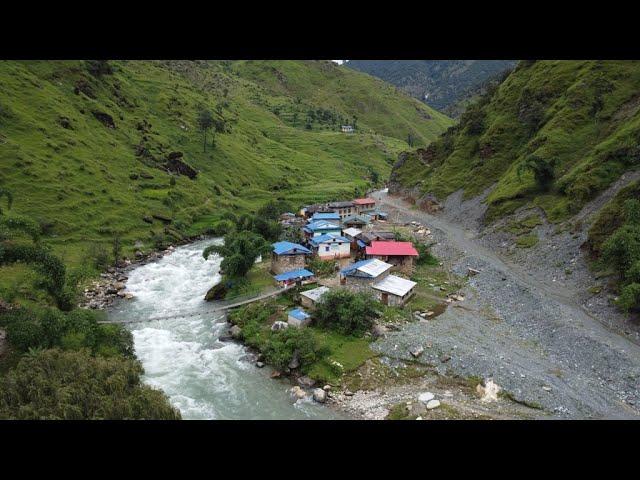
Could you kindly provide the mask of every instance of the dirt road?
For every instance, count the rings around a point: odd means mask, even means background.
[[[408,350],[417,344],[431,344],[420,361],[436,365],[442,370],[464,376],[491,377],[508,392],[513,399],[528,405],[542,417],[577,418],[639,418],[640,347],[603,326],[601,322],[583,309],[575,299],[576,295],[569,287],[535,278],[521,268],[480,244],[472,234],[454,223],[412,208],[408,203],[378,191],[374,196],[394,220],[421,222],[431,229],[438,243],[433,251],[458,275],[466,275],[468,266],[482,271],[469,279],[463,308],[450,308],[433,322],[412,324],[376,343],[374,348],[393,358],[410,359]]]

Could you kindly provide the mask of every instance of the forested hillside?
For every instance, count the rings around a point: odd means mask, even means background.
[[[356,70],[364,72],[382,79],[398,87],[412,96],[451,116],[457,117],[464,109],[464,105],[484,91],[489,84],[496,80],[506,71],[515,66],[516,61],[510,60],[348,60],[345,65]]]

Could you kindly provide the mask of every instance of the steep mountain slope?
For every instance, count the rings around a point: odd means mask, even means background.
[[[464,189],[466,199],[479,194],[486,188],[495,185],[487,199],[489,206],[488,219],[508,213],[529,202],[541,207],[552,221],[567,218],[619,177],[621,173],[638,165],[637,143],[640,136],[640,122],[638,92],[640,85],[640,62],[570,61],[539,61],[534,63],[524,62],[497,88],[467,109],[459,124],[451,128],[426,149],[410,154],[394,168],[392,175],[394,181],[406,187],[417,187],[423,193],[430,193],[441,199],[459,189]],[[532,161],[549,169],[549,185],[539,186],[531,169],[522,170]]]
[[[625,282],[636,282],[632,267],[638,257],[637,203],[627,204],[638,192],[637,170],[640,165],[640,63],[633,61],[523,61],[498,87],[493,89],[466,110],[459,123],[426,148],[401,155],[391,174],[391,191],[404,191],[428,209],[439,209],[448,197],[447,206],[476,198],[457,213],[458,218],[478,213],[493,243],[521,260],[541,277],[550,276],[572,283],[580,281],[587,303],[605,305],[613,300],[614,296],[593,297],[603,290],[601,282],[586,273],[577,275],[575,262],[581,246],[598,258],[602,253],[605,262],[593,265],[602,271],[598,279],[614,273]],[[635,304],[630,292],[625,305]],[[607,241],[618,230],[614,245]],[[449,196],[462,189],[463,195]]]
[[[483,92],[486,83],[499,76],[504,72],[514,66],[516,62],[511,60],[349,60],[344,64],[353,69],[364,72],[382,79],[398,87],[412,96],[449,115],[457,117],[463,109],[460,105],[467,103],[469,99]]]
[[[240,62],[132,61],[94,62],[71,61],[25,62],[0,62],[0,186],[13,192],[15,200],[11,213],[30,216],[46,227],[46,240],[69,262],[82,262],[85,246],[108,241],[120,234],[129,250],[137,240],[147,246],[163,236],[176,237],[199,232],[227,209],[250,210],[275,195],[293,203],[350,196],[370,185],[373,172],[386,177],[397,153],[405,147],[408,132],[425,145],[451,123],[449,119],[405,95],[399,95],[382,82],[355,72],[344,72],[328,62]],[[207,139],[206,149],[197,121],[200,110],[210,109],[215,124]],[[357,117],[357,134],[340,134],[339,125]]]

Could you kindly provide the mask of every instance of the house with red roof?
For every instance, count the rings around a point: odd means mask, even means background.
[[[397,270],[409,273],[413,270],[414,263],[419,254],[411,242],[387,241],[372,241],[370,245],[366,247],[365,252],[366,258],[374,258],[393,265],[393,270]]]
[[[371,198],[358,198],[353,201],[355,207],[355,211],[357,215],[358,214],[375,209],[375,200]]]

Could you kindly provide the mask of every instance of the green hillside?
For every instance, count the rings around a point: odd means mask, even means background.
[[[461,188],[468,199],[495,184],[488,198],[487,221],[506,214],[525,204],[535,204],[544,209],[550,221],[558,221],[569,217],[628,170],[637,167],[640,157],[637,146],[640,135],[640,96],[640,63],[625,61],[530,61],[520,63],[504,82],[466,110],[459,124],[451,128],[425,150],[411,154],[391,173],[394,181],[406,187],[418,187],[420,191],[433,194],[440,199]],[[535,181],[534,168],[540,172],[540,182]]]
[[[410,133],[418,145],[425,145],[451,124],[450,120],[380,81],[355,72],[344,72],[327,62],[112,61],[107,63],[74,61],[18,62],[0,62],[0,187],[10,190],[15,198],[11,215],[25,215],[38,221],[46,233],[44,240],[70,264],[82,263],[88,245],[102,242],[107,246],[115,235],[121,235],[128,253],[136,240],[149,247],[160,239],[175,239],[202,231],[226,210],[252,210],[274,196],[296,203],[351,196],[371,185],[372,171],[384,179]],[[198,112],[204,108],[212,112],[216,126],[215,147],[209,131],[206,152],[197,123]],[[355,115],[358,131],[351,135],[339,133],[340,123],[352,122]],[[191,166],[198,172],[194,180],[184,174]],[[170,157],[179,157],[177,163],[171,163]]]

